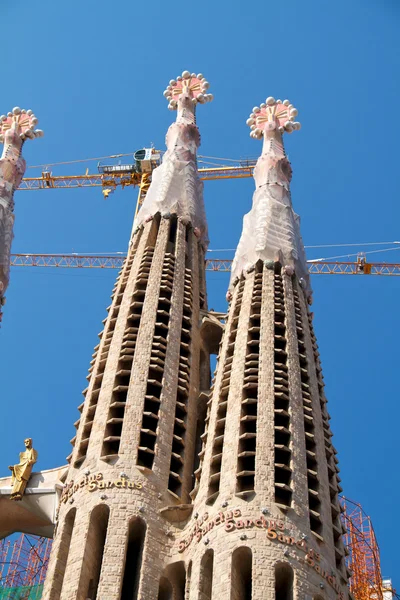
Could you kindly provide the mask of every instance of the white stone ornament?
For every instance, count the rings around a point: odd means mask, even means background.
[[[290,277],[294,275],[294,267],[291,265],[285,265],[284,270],[285,274],[289,276]]]

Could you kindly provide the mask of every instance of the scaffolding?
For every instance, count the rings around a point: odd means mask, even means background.
[[[370,517],[365,513],[360,504],[343,497],[341,499],[343,523],[347,532],[344,536],[344,542],[348,551],[346,562],[351,575],[349,584],[350,590],[356,600],[384,600],[383,586],[380,563],[380,553],[378,544]]]
[[[0,541],[0,600],[39,600],[41,596],[49,559],[52,542],[50,539],[31,535],[21,534],[17,539],[7,538]]]

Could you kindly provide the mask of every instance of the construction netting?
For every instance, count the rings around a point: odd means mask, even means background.
[[[38,600],[42,595],[43,584],[45,579],[52,541],[46,538],[32,535],[21,534],[18,537],[14,535],[0,541],[0,600]]]
[[[186,109],[179,114],[176,122],[171,125],[167,133],[166,139],[167,149],[163,157],[162,164],[152,171],[152,181],[146,195],[142,206],[136,217],[134,225],[134,230],[158,213],[165,217],[176,215],[193,226],[194,233],[202,242],[205,248],[208,244],[208,235],[203,196],[203,183],[199,178],[196,157],[197,149],[200,144],[200,135],[195,123],[193,110]]]
[[[43,588],[43,584],[33,586],[23,586],[7,588],[0,586],[0,600],[40,600],[42,596]]]
[[[232,265],[230,287],[240,277],[242,273],[253,267],[259,260],[272,263],[277,262],[294,270],[309,294],[311,290],[310,286],[308,269],[303,242],[300,231],[300,218],[294,211],[292,206],[289,183],[291,171],[289,163],[281,150],[281,154],[275,153],[275,146],[270,149],[258,159],[254,172],[256,187],[253,197],[252,208],[244,217],[242,233]]]

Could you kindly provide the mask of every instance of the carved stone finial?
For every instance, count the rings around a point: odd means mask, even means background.
[[[168,108],[175,111],[178,107],[178,102],[180,98],[189,97],[193,105],[206,103],[213,100],[213,95],[208,93],[209,83],[202,74],[189,73],[189,71],[183,71],[182,76],[178,76],[176,80],[171,80],[168,86],[164,92],[164,95],[169,102]]]
[[[207,92],[209,84],[201,73],[197,74],[185,71],[175,80],[171,80],[164,94],[169,103],[169,110],[177,110],[176,120],[171,124],[167,132],[166,141],[167,150],[163,157],[161,165],[154,169],[152,173],[152,180],[140,210],[136,216],[133,230],[149,221],[158,212],[164,220],[176,216],[181,224],[187,226],[191,225],[194,234],[204,249],[208,245],[207,225],[203,197],[203,184],[198,175],[197,158],[197,151],[201,142],[199,130],[196,123],[196,105],[212,101],[213,96]]]
[[[276,100],[272,97],[268,97],[265,102],[259,106],[255,106],[249,118],[246,122],[250,127],[251,131],[250,136],[256,139],[261,139],[265,132],[271,132],[277,129],[282,134],[285,132],[290,133],[301,128],[301,123],[294,121],[299,111],[291,104],[289,100]]]
[[[33,466],[37,461],[38,455],[37,451],[33,449],[31,438],[26,438],[24,442],[26,450],[19,455],[19,461],[18,465],[8,466],[12,473],[12,492],[10,498],[15,501],[21,501],[32,471]]]
[[[0,142],[5,144],[15,142],[19,138],[22,142],[26,139],[34,139],[37,137],[42,137],[44,134],[42,130],[35,130],[38,120],[32,110],[19,109],[21,108],[16,107],[6,115],[0,116]]]
[[[290,191],[290,185],[292,170],[284,149],[282,134],[300,129],[300,122],[294,121],[299,111],[287,100],[282,101],[269,96],[263,104],[254,107],[247,122],[251,130],[251,137],[263,140],[263,148],[254,170],[254,177],[256,185],[251,210],[244,216],[242,233],[232,266],[230,290],[232,290],[234,281],[244,273],[248,273],[261,259],[266,269],[275,268],[277,262],[285,266],[285,273],[296,273],[297,277],[304,281],[304,288],[307,294],[311,291],[305,252],[300,230],[300,219],[293,209]]]

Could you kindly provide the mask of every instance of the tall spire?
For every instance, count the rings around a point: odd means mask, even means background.
[[[253,172],[256,185],[251,211],[244,216],[242,233],[233,262],[230,289],[242,272],[252,268],[259,261],[279,261],[290,271],[296,271],[302,285],[310,293],[310,284],[303,242],[300,232],[300,218],[293,210],[290,191],[290,184],[292,173],[291,166],[286,156],[282,137],[285,132],[290,133],[301,128],[299,123],[295,121],[298,112],[288,100],[281,101],[270,97],[259,106],[254,107],[247,122],[251,129],[250,136],[256,139],[263,139],[262,153]]]
[[[82,414],[75,424],[78,433],[71,441],[73,449],[58,518],[60,527],[52,551],[43,600],[90,599],[118,600],[122,598],[154,600],[169,597],[170,550],[174,545],[177,585],[184,586],[183,562],[176,549],[182,524],[191,514],[190,498],[196,452],[199,448],[211,376],[209,354],[216,342],[206,339],[209,323],[203,324],[207,314],[204,250],[207,234],[201,183],[197,174],[196,153],[200,138],[195,122],[195,105],[211,99],[203,76],[184,72],[166,91],[171,109],[178,108],[178,117],[167,133],[167,150],[162,165],[153,172],[153,181],[136,220],[128,254],[114,289],[108,315],[91,363],[88,388],[84,391],[85,401],[79,408]],[[100,482],[88,493],[89,476]],[[183,592],[174,588],[173,598],[183,598]]]
[[[0,142],[4,144],[3,152],[0,161],[0,321],[1,319],[1,307],[5,301],[4,295],[9,282],[10,260],[11,243],[13,238],[14,210],[14,202],[13,197],[15,189],[19,186],[26,169],[26,163],[22,155],[22,147],[26,139],[34,139],[43,135],[42,130],[34,130],[38,120],[31,110],[26,110],[16,107],[6,115],[0,116]]]
[[[332,440],[317,342],[308,305],[310,290],[298,219],[292,209],[289,187],[291,171],[282,143],[282,134],[300,128],[294,120],[298,112],[288,103],[268,98],[265,104],[255,108],[249,119],[252,138],[264,138],[263,152],[255,169],[256,190],[251,211],[244,217],[244,225],[233,268],[230,301],[207,407],[198,468],[195,472],[196,486],[191,495],[194,500],[192,518],[185,528],[180,549],[182,560],[190,566],[190,600],[200,598],[287,600],[293,598],[320,598],[322,589],[325,598],[348,600],[347,578],[338,495],[341,491],[338,462]]]
[[[196,124],[196,104],[203,104],[212,100],[213,96],[207,93],[209,85],[202,74],[196,74],[185,71],[175,80],[171,80],[164,94],[169,102],[169,110],[177,110],[176,121],[169,127],[166,137],[167,150],[164,155],[161,165],[153,171],[151,184],[142,207],[138,214],[134,226],[138,227],[158,212],[163,216],[175,214],[191,223],[198,238],[202,240],[204,246],[208,244],[207,229],[203,197],[203,184],[198,177],[197,168],[197,149],[200,145],[200,134]]]

